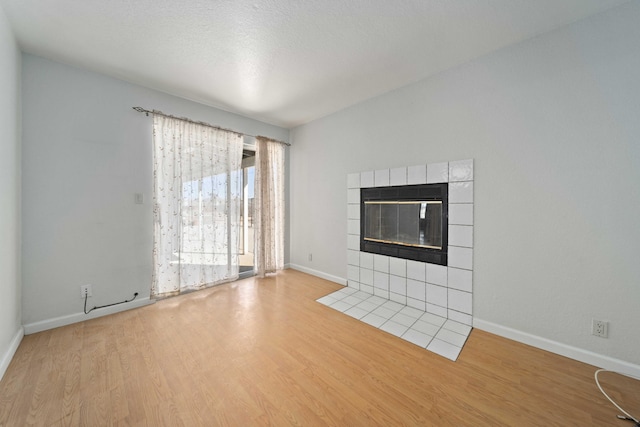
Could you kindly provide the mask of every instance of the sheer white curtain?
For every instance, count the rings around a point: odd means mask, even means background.
[[[168,296],[236,279],[238,275],[238,253],[242,182],[241,164],[243,144],[243,137],[238,134],[170,117],[154,115],[153,132],[154,200],[154,231],[152,296]]]
[[[261,137],[256,137],[255,198],[255,272],[258,277],[263,277],[267,273],[271,273],[282,269],[284,264],[284,144]]]

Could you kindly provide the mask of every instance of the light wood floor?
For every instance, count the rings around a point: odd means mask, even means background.
[[[632,424],[615,419],[617,412],[601,395],[593,382],[594,367],[558,356],[474,329],[457,362],[450,361],[313,301],[341,286],[290,269],[274,278],[245,280],[162,301],[146,307],[27,336],[21,344],[0,385],[0,427],[33,425],[54,426],[92,426],[111,425],[134,426],[260,426],[264,425],[339,426],[410,425],[431,426],[628,426]],[[609,373],[602,375],[604,386],[632,411],[640,407],[637,382]]]

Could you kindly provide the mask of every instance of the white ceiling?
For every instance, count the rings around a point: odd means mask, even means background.
[[[629,1],[625,0],[228,0],[0,0],[23,51],[104,73],[125,80],[281,126],[291,127],[308,122],[364,100],[416,81],[498,49],[524,40]]]

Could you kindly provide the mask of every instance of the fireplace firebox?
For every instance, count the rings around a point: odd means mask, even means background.
[[[448,221],[448,183],[385,187],[361,188],[360,251],[441,265],[447,265]]]

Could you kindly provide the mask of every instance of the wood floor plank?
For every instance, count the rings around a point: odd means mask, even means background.
[[[317,426],[427,425],[442,426],[555,426],[582,425],[626,427],[626,423],[616,419],[617,410],[600,394],[593,380],[594,367],[474,329],[456,363],[315,302],[318,298],[342,287],[336,284],[292,270],[264,279],[251,278],[156,302],[156,304],[24,337],[0,385],[0,427],[32,425],[41,426]],[[640,407],[639,381],[606,372],[600,377],[604,388],[632,412]]]

